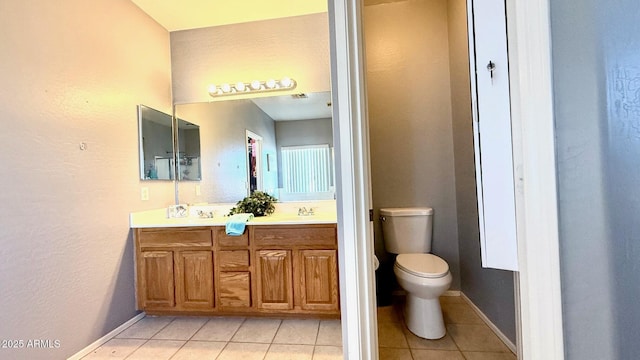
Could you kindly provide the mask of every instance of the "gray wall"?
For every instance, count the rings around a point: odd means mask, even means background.
[[[173,203],[173,182],[143,182],[139,180],[138,133],[136,104],[145,104],[167,113],[171,113],[169,34],[131,2],[104,0],[64,0],[53,3],[38,1],[0,1],[0,79],[0,116],[3,120],[0,135],[0,177],[2,181],[0,218],[0,339],[44,339],[60,341],[60,348],[0,349],[2,359],[65,359],[135,316],[133,243],[128,220],[129,212],[163,207]],[[149,188],[150,201],[140,201],[141,186]],[[80,151],[80,142],[86,143],[86,150]]]
[[[275,122],[275,126],[277,147],[278,173],[278,188],[282,187],[281,147],[286,146],[319,145],[326,144],[333,148],[332,118],[327,119],[300,120],[298,121],[279,121]]]
[[[179,201],[183,203],[197,203],[201,202],[216,203],[223,202],[234,203],[244,198],[248,193],[246,185],[247,179],[246,129],[263,137],[263,187],[265,191],[272,192],[277,186],[277,176],[275,126],[274,121],[250,100],[227,100],[207,103],[184,104],[175,106],[177,116],[200,126],[201,148],[201,161],[202,179],[199,183],[201,190],[201,195],[196,194],[194,182],[179,182]],[[271,163],[269,172],[266,165],[268,153]]]
[[[455,177],[457,220],[460,263],[461,289],[508,338],[515,343],[516,339],[515,308],[514,295],[513,272],[482,268],[481,260],[476,191],[470,89],[466,4],[466,0],[448,0],[448,19],[451,84],[453,137],[455,161]]]
[[[378,209],[386,207],[430,206],[434,208],[434,234],[432,251],[448,261],[453,277],[452,289],[460,289],[460,282],[452,125],[451,120],[451,92],[450,88],[447,11],[447,0],[420,0],[366,6],[364,12],[364,35],[366,43],[366,66],[371,153],[371,168],[373,205],[376,212],[375,233],[376,252],[382,261],[386,261],[378,215]]]
[[[556,120],[561,276],[566,359],[636,359],[640,353],[640,313],[637,303],[640,298],[640,223],[637,218],[640,211],[640,53],[640,4],[635,0],[608,1],[600,0],[575,1],[551,0],[555,116]]]

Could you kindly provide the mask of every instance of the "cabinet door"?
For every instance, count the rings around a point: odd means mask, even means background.
[[[219,303],[221,307],[247,308],[251,306],[250,276],[250,272],[220,272],[218,285]]]
[[[269,309],[293,309],[292,269],[291,250],[259,250],[256,255],[257,261],[257,304],[258,308]]]
[[[509,72],[507,41],[507,27],[505,15],[505,0],[474,0],[471,13],[473,26],[470,30],[470,55],[472,71],[472,92],[474,111],[474,144],[481,253],[483,267],[515,271],[518,271],[515,185],[510,96]]]
[[[213,260],[211,251],[179,251],[175,253],[176,271],[176,299],[178,307],[189,309],[208,309],[214,307],[213,280]]]
[[[297,270],[300,282],[300,294],[301,308],[309,310],[337,310],[339,306],[338,293],[337,250],[300,250],[299,255],[299,266]]]
[[[166,308],[175,306],[174,287],[174,264],[172,251],[143,251],[141,254],[141,285],[140,294],[142,298],[142,304],[143,308]]]

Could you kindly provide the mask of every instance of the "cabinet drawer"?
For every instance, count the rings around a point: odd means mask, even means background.
[[[250,273],[246,272],[221,272],[219,279],[219,302],[222,307],[251,307],[250,275]]]
[[[212,245],[211,232],[209,228],[202,229],[184,228],[174,229],[168,230],[165,228],[161,229],[140,229],[138,233],[138,240],[141,248],[174,247],[210,246]]]
[[[218,265],[220,270],[227,271],[240,271],[242,270],[247,271],[250,264],[249,257],[249,250],[222,250],[217,254],[219,254]]]
[[[337,244],[336,225],[295,225],[291,226],[279,225],[277,226],[252,226],[253,239],[256,245],[261,246],[322,246],[335,247]]]
[[[214,229],[214,242],[220,247],[244,247],[248,246],[249,242],[248,232],[247,230],[240,236],[231,236],[226,234],[224,226]]]

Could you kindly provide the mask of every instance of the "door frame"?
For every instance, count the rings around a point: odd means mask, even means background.
[[[521,164],[516,164],[517,184],[517,198],[521,212],[518,218],[518,257],[520,269],[517,278],[519,352],[520,359],[562,360],[564,356],[560,278],[553,106],[549,0],[529,0],[520,2],[507,2],[508,24],[510,43],[509,55],[512,90],[512,120],[520,132],[514,139],[514,150],[521,153]],[[362,0],[330,0],[329,4],[334,132],[336,155],[336,179],[338,202],[339,261],[344,359],[378,359],[377,322],[374,274],[372,262],[373,250],[372,228],[368,214],[371,204],[364,54],[364,41],[362,35]]]
[[[257,153],[255,154],[256,164],[256,191],[263,191],[263,175],[262,153],[263,137],[247,129],[245,131],[246,135],[245,142],[245,146],[247,165],[247,196],[251,196],[251,168],[250,159],[249,142],[251,139],[255,140],[256,144]]]

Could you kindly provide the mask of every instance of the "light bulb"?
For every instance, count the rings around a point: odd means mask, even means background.
[[[276,86],[276,81],[272,79],[270,79],[266,81],[266,84],[267,88],[272,89],[274,89]]]
[[[256,80],[255,80],[251,82],[251,85],[250,85],[253,90],[257,90],[260,89],[261,85],[260,81]]]
[[[240,92],[244,92],[246,88],[244,83],[242,82],[238,82],[236,85],[236,89]]]
[[[280,83],[282,86],[283,87],[288,88],[292,86],[293,84],[293,83],[292,79],[288,77],[285,77],[281,79]]]
[[[209,95],[210,94],[217,94],[218,90],[217,86],[213,84],[210,84],[208,88]]]
[[[221,85],[221,90],[225,93],[227,93],[231,91],[231,86],[227,83],[225,83]]]

